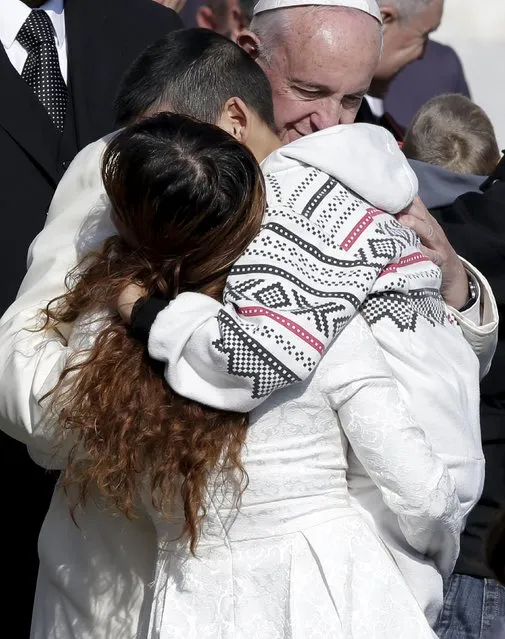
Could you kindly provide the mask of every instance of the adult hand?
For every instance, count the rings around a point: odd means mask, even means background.
[[[156,2],[161,5],[166,7],[172,9],[178,13],[183,9],[186,3],[186,0],[153,0]]]
[[[396,217],[401,223],[416,232],[421,240],[421,251],[442,269],[442,285],[441,292],[447,304],[457,310],[461,309],[468,301],[469,291],[468,278],[463,264],[448,240],[442,228],[424,205],[420,198],[416,197],[411,205]]]
[[[133,308],[138,299],[146,295],[146,292],[144,288],[135,283],[131,283],[120,293],[116,303],[116,309],[125,323],[129,325],[131,321],[131,316]]]

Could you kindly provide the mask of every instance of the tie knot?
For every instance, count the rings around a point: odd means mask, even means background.
[[[42,10],[32,10],[30,14],[19,31],[17,37],[18,42],[28,51],[45,42],[54,42],[54,30],[51,20],[46,12]]]

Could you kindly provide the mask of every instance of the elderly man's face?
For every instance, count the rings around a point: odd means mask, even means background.
[[[410,19],[405,21],[399,17],[395,7],[381,7],[384,19],[384,50],[374,80],[373,87],[381,86],[382,90],[373,92],[380,98],[380,93],[384,93],[392,79],[406,66],[413,61],[422,57],[424,53],[429,34],[436,30],[440,24],[443,12],[443,0],[432,0],[429,4]]]
[[[290,25],[289,31],[276,48],[270,64],[265,64],[259,56],[258,61],[266,73],[272,86],[276,121],[282,141],[285,143],[333,125],[350,123],[354,121],[364,95],[368,89],[379,60],[381,41],[381,32],[377,21],[367,14],[356,11],[340,11],[336,7],[311,12],[301,11]]]

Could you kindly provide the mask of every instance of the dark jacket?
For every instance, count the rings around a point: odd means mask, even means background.
[[[14,298],[25,272],[27,251],[30,243],[44,225],[47,210],[56,187],[66,167],[81,148],[112,130],[114,126],[113,102],[122,74],[146,46],[182,24],[174,12],[149,0],[65,0],[65,15],[68,61],[68,82],[69,96],[67,117],[63,134],[59,137],[44,109],[9,61],[4,49],[0,45],[0,208],[3,224],[0,240],[0,267],[3,277],[0,313],[4,311]],[[53,478],[30,461],[24,446],[0,433],[0,484],[3,518],[0,540],[3,551],[3,575],[8,586],[2,604],[6,615],[11,617],[14,637],[22,639],[29,636],[33,595],[38,565],[37,554],[37,540],[41,523],[47,510],[54,483]]]
[[[384,127],[394,135],[395,139],[399,142],[403,141],[405,132],[404,130],[389,113],[386,112],[383,116],[379,117],[373,113],[365,97],[356,116],[356,123],[365,123],[378,125]]]
[[[471,97],[461,62],[457,54],[451,47],[429,40],[423,58],[415,61],[403,69],[393,80],[384,101],[384,108],[403,128],[407,128],[419,108],[432,98],[445,93],[459,93]]]
[[[0,300],[0,315],[15,297],[25,272],[27,248],[44,224],[45,215],[59,179],[77,152],[89,143],[111,131],[114,127],[113,100],[123,73],[145,47],[171,30],[182,27],[179,17],[172,11],[149,0],[65,0],[65,13],[68,65],[69,108],[64,132],[60,137],[41,104],[10,62],[4,50],[0,46],[0,82],[2,97],[0,101],[0,208],[4,226],[0,235],[0,271],[5,275]]]
[[[500,318],[498,345],[491,369],[481,384],[481,425],[483,446],[486,462],[486,478],[481,500],[470,514],[461,539],[461,551],[455,572],[480,577],[492,577],[485,563],[483,551],[487,534],[505,501],[505,333],[503,321],[505,317],[505,158],[494,174],[480,190],[478,186],[484,182],[484,178],[475,176],[459,176],[439,168],[413,161],[412,165],[420,181],[420,195],[443,228],[456,251],[478,268],[490,282],[497,301]]]

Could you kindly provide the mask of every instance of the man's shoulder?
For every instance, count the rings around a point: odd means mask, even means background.
[[[484,192],[471,192],[461,195],[450,205],[436,209],[430,209],[433,215],[441,225],[449,240],[459,255],[471,262],[489,279],[493,287],[501,286],[502,276],[505,265],[505,217],[503,213],[505,205],[505,182],[499,180]],[[499,291],[501,299],[505,299],[505,292]]]
[[[456,67],[461,69],[462,64],[458,55],[454,49],[448,45],[443,44],[434,40],[430,40],[428,47],[429,57],[439,63]]]
[[[87,0],[88,10],[91,10],[89,4],[100,4],[100,14],[105,13],[108,19],[110,19],[131,25],[135,30],[137,36],[145,29],[159,33],[154,37],[162,37],[166,31],[183,27],[182,21],[176,12],[154,1],[138,0],[91,0]]]
[[[461,93],[468,96],[469,91],[465,76],[462,62],[456,51],[450,46],[434,41],[430,41],[427,52],[425,67],[426,71],[433,68],[437,69],[436,77],[439,78],[439,83],[440,91]]]
[[[100,58],[94,58],[90,54],[90,60],[99,62],[106,67],[109,57],[118,65],[117,70],[121,74],[129,65],[146,47],[174,30],[183,28],[182,20],[176,12],[151,0],[65,0],[65,18],[70,49],[78,50],[80,56],[85,56],[87,50],[85,44],[92,38],[100,54]]]

